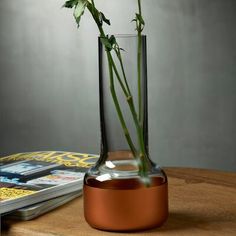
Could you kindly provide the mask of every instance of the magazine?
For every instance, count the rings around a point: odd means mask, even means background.
[[[81,190],[61,196],[38,203],[22,208],[21,208],[6,215],[7,218],[10,219],[25,220],[23,221],[31,220],[48,212],[72,200],[82,195],[82,190]]]
[[[69,152],[47,151],[43,151],[37,152],[20,153],[0,158],[0,167],[1,171],[0,176],[0,214],[11,212],[11,211],[50,199],[74,192],[82,189],[84,175],[87,170],[94,165],[98,159],[98,155]]]

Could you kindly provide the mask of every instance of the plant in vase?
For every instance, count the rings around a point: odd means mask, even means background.
[[[137,35],[106,35],[103,28],[104,23],[110,25],[110,21],[105,16],[102,12],[98,10],[93,0],[69,0],[63,5],[68,8],[74,8],[74,16],[78,26],[85,9],[88,9],[98,28],[100,34],[99,41],[99,83],[100,105],[101,147],[100,158],[94,167],[88,171],[84,179],[84,212],[87,222],[92,226],[99,229],[121,231],[145,229],[161,225],[167,219],[168,213],[168,203],[167,178],[164,172],[155,164],[150,160],[148,150],[148,125],[147,92],[146,37],[142,33],[145,24],[142,15],[141,4],[141,0],[137,0],[138,6],[138,12],[133,20],[136,26]]]

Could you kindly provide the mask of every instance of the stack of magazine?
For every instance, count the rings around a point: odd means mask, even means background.
[[[71,200],[81,195],[82,194],[83,178],[86,171],[95,164],[98,159],[98,155],[69,152],[47,151],[43,151],[37,152],[20,153],[0,158],[0,214],[3,216],[25,220],[30,220]]]

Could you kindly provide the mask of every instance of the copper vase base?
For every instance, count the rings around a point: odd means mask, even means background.
[[[157,177],[153,185],[150,187],[146,187],[139,183],[129,180],[113,180],[108,183],[98,183],[89,185],[85,184],[84,187],[84,212],[85,218],[89,225],[95,228],[108,231],[136,231],[148,229],[160,226],[167,220],[168,214],[168,189],[167,182],[163,183],[160,183],[161,179]]]

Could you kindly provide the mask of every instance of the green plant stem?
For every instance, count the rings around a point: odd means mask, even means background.
[[[110,89],[113,99],[117,112],[118,116],[122,126],[126,139],[129,145],[134,156],[135,156],[137,152],[135,146],[133,144],[130,136],[126,125],[120,107],[116,94],[114,84],[114,80],[112,66],[112,58],[110,53],[108,52],[107,51],[107,55],[109,66],[110,84]]]
[[[139,157],[141,161],[140,164],[140,170],[142,174],[142,176],[146,176],[146,172],[147,166],[145,155],[146,155],[145,145],[144,143],[143,130],[138,119],[137,113],[134,105],[133,98],[131,94],[127,97],[126,98],[134,121],[138,138],[140,148],[140,152]],[[113,68],[117,78],[119,78],[119,81],[121,81],[118,71],[112,57],[110,57],[111,62],[110,62]],[[137,158],[136,156],[135,158]]]
[[[138,4],[139,14],[142,15],[141,4],[141,0],[138,0]]]
[[[119,83],[126,97],[127,100],[130,95],[130,91],[129,90],[127,91],[121,79],[121,77],[120,77],[114,62],[113,60],[110,52],[107,53],[110,55],[111,61],[111,66],[112,66],[114,70]],[[127,85],[126,86],[128,89]]]
[[[140,153],[139,155],[140,161],[139,166],[140,164],[140,172],[143,177],[146,177],[147,173],[146,174],[147,168],[146,157],[146,153],[144,141],[143,132],[142,128],[141,128],[138,120],[136,110],[135,112],[135,107],[133,102],[133,98],[131,96],[130,99],[128,101],[130,108],[135,124],[137,132],[140,149]]]
[[[123,77],[125,82],[126,87],[130,97],[131,93],[128,83],[124,68],[123,63],[123,61],[121,55],[119,47],[117,50],[115,50],[117,56],[119,60],[122,72]]]
[[[121,110],[116,94],[114,86],[114,80],[113,76],[112,63],[114,63],[110,52],[106,50],[109,68],[110,82],[110,89],[114,104],[115,105],[118,116],[119,119],[125,136],[128,144],[129,145],[131,150],[134,157],[137,155],[137,151],[133,143],[127,127]],[[88,7],[88,8],[96,23],[98,27],[100,34],[101,37],[106,37],[102,27],[99,23],[99,21],[98,16],[95,15],[96,13],[93,8]],[[124,92],[128,97],[128,94],[120,78],[119,76],[119,83],[123,85],[123,86],[121,86]],[[94,4],[93,2],[93,7],[95,7]]]

